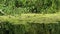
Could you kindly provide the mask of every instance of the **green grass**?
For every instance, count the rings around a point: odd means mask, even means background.
[[[60,20],[60,15],[58,14],[22,14],[19,16],[20,15],[14,16],[9,15],[5,16],[0,16],[0,21],[9,21],[10,23],[19,24],[24,24],[29,22],[30,23],[58,23]]]
[[[16,15],[17,16],[5,15],[5,16],[0,16],[0,28],[1,28],[0,30],[0,34],[4,33],[4,34],[7,34],[6,30],[8,30],[9,31],[9,34],[51,34],[52,33],[52,34],[60,34],[59,30],[60,31],[60,15],[59,14],[21,14],[20,16],[19,15]],[[3,26],[2,26],[3,25]],[[1,27],[2,27],[2,28]]]

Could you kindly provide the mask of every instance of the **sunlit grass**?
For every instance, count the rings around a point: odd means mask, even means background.
[[[12,15],[6,16],[0,16],[0,21],[3,21],[1,22],[5,21],[9,21],[10,23],[19,24],[32,23],[58,23],[59,20],[60,22],[60,14],[22,14],[19,16],[10,16]]]

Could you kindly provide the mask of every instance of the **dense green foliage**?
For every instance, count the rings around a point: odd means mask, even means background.
[[[58,14],[51,14],[53,15],[49,14],[51,15],[45,14],[46,15],[39,14],[41,15],[37,14],[22,14],[18,17],[19,16],[10,16],[12,15],[4,16],[0,16],[0,34],[60,34],[60,15]]]
[[[58,12],[60,8],[60,3],[59,5],[60,1],[60,0],[0,0],[0,9],[1,9],[7,14],[15,14],[28,13],[54,13]]]
[[[57,13],[60,11],[60,0],[0,0],[0,34],[60,34],[60,14],[56,14]],[[51,14],[51,13],[55,13],[55,14]],[[26,13],[27,13],[27,14],[26,15]],[[36,13],[36,14],[35,15],[35,13]],[[39,13],[39,14],[38,15],[38,13]],[[49,15],[49,13],[50,13],[50,14]],[[1,16],[2,15],[4,16]],[[14,16],[13,17],[13,15],[14,15]]]
[[[1,22],[0,25],[0,34],[60,34],[60,22],[56,23],[51,23],[47,24],[43,23],[31,23],[19,24],[14,24],[7,21],[3,22]]]

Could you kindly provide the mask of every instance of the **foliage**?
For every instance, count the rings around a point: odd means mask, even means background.
[[[59,30],[60,32],[60,27],[59,29],[60,25],[60,21],[59,23],[51,23],[47,24],[43,23],[28,23],[30,22],[23,24],[13,24],[13,22],[11,23],[7,21],[4,21],[0,23],[0,34],[60,34]]]
[[[43,15],[44,14],[22,14],[19,16],[20,15],[16,16],[18,15],[14,16],[9,15],[7,16],[0,16],[0,34],[60,34],[59,30],[60,32],[60,15],[58,14],[49,14],[51,15],[47,14]]]
[[[59,9],[60,5],[59,2],[60,4],[60,0],[0,0],[0,9],[4,10],[4,12],[8,14],[12,14],[13,13],[14,14],[27,13],[54,13],[58,12],[58,11],[60,8]],[[18,12],[19,13],[17,13],[17,12]]]

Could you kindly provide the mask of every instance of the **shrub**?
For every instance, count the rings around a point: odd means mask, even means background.
[[[60,1],[59,0],[6,0],[6,1],[5,0],[3,1],[3,0],[0,1],[2,3],[0,3],[1,5],[0,5],[0,9],[4,9],[4,12],[8,13],[8,14],[11,13],[12,14],[12,13],[15,13],[15,10],[16,10],[16,12],[19,12],[18,14],[20,14],[20,12],[23,13],[24,12],[24,13],[56,13],[60,9],[59,7],[60,7],[60,4],[59,5]],[[21,11],[20,10],[18,11],[18,9],[20,9],[24,11]],[[5,8],[5,9],[4,8]]]

